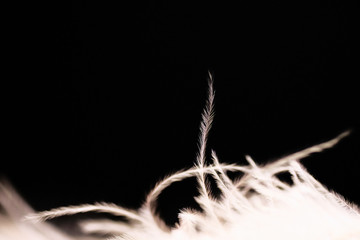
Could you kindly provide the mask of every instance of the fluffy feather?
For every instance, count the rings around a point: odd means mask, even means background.
[[[44,212],[36,213],[19,197],[9,184],[4,182],[0,183],[0,240],[18,240],[22,239],[35,240],[88,240],[92,239],[133,240],[181,240],[185,239],[202,240],[257,240],[261,239],[298,240],[308,239],[313,240],[325,239],[330,240],[360,240],[360,212],[358,207],[345,201],[341,196],[328,190],[308,173],[299,161],[313,153],[322,151],[332,147],[350,133],[346,132],[331,140],[303,150],[262,166],[257,165],[249,156],[245,156],[249,164],[245,166],[220,163],[214,151],[212,151],[212,163],[206,163],[206,142],[213,118],[213,109],[214,95],[212,78],[210,74],[208,100],[202,116],[199,140],[199,151],[194,167],[171,175],[158,183],[148,195],[143,206],[137,210],[129,210],[113,204],[99,203],[91,205],[87,204],[78,206],[63,207]],[[174,227],[169,227],[156,213],[156,202],[158,197],[169,185],[190,177],[196,177],[198,184],[199,194],[196,199],[203,211],[185,210],[179,210],[179,223]],[[98,220],[88,220],[81,222],[83,236],[72,236],[43,221],[65,215],[71,215],[85,212],[104,212],[127,218],[126,223],[107,219]],[[214,198],[211,194],[211,189],[207,183],[207,177],[213,177],[221,193],[220,198]],[[285,172],[290,173],[292,180],[292,185],[280,180],[277,175]],[[232,171],[242,172],[243,176],[237,180],[230,179],[226,173]]]

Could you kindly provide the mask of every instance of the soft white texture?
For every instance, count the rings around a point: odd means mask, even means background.
[[[257,165],[248,155],[246,158],[249,164],[245,166],[220,163],[214,151],[212,151],[212,164],[206,163],[206,142],[213,118],[213,110],[214,92],[212,86],[212,78],[210,74],[208,102],[204,111],[200,130],[199,151],[194,167],[171,175],[159,182],[147,197],[143,206],[138,210],[130,210],[111,204],[101,203],[64,207],[35,214],[7,183],[0,183],[0,219],[0,240],[75,240],[106,239],[118,240],[122,239],[133,240],[257,240],[265,239],[270,240],[360,240],[360,212],[357,206],[351,204],[335,193],[329,191],[309,174],[298,161],[313,153],[322,151],[333,146],[350,133],[346,132],[329,141],[303,150],[262,166]],[[189,209],[179,211],[179,223],[174,227],[169,227],[156,213],[156,201],[161,192],[171,184],[189,177],[197,177],[199,193],[196,199],[202,209],[202,212]],[[80,223],[83,231],[83,236],[71,236],[61,230],[40,220],[45,220],[60,216],[77,214],[83,212],[104,212],[126,217],[129,221],[125,222],[119,222],[107,219],[98,220],[88,220]],[[221,193],[220,199],[213,197],[206,178],[213,177]],[[286,183],[275,176],[286,171],[291,174],[293,184]],[[241,179],[231,180],[226,174],[230,171],[238,171],[243,173]]]

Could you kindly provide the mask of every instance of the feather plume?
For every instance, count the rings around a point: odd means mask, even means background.
[[[314,153],[321,152],[332,147],[350,133],[345,132],[331,140],[305,149],[264,165],[257,165],[250,156],[246,156],[249,165],[224,164],[220,162],[215,152],[211,153],[211,164],[206,159],[206,145],[214,114],[214,94],[212,77],[209,73],[209,90],[207,103],[202,116],[199,139],[199,150],[195,164],[192,168],[174,173],[160,181],[148,195],[142,207],[137,210],[131,210],[112,204],[106,203],[86,204],[78,206],[62,207],[47,211],[36,213],[28,206],[7,182],[0,182],[0,240],[18,240],[22,239],[35,240],[110,240],[181,240],[185,239],[202,240],[235,240],[284,239],[301,240],[307,239],[314,240],[324,239],[333,240],[360,240],[360,212],[357,206],[346,201],[342,196],[330,191],[307,172],[300,162],[300,160]],[[194,176],[198,183],[199,194],[196,199],[203,211],[179,209],[179,223],[174,227],[170,227],[156,213],[156,202],[159,195],[171,184]],[[89,219],[80,223],[83,234],[79,236],[73,236],[56,227],[49,224],[46,220],[66,215],[72,215],[85,212],[103,212],[125,217],[128,221],[124,222],[107,219]],[[220,199],[211,196],[211,188],[207,181],[209,177],[214,179],[221,193]],[[277,175],[284,172],[289,173],[292,179],[292,184],[280,180]],[[227,176],[227,172],[239,172],[243,173],[242,177],[236,181]]]

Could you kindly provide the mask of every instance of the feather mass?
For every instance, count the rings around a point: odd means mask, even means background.
[[[167,240],[224,240],[256,240],[263,239],[300,240],[311,239],[318,240],[322,239],[333,240],[360,240],[360,212],[358,207],[345,201],[341,196],[328,190],[308,173],[299,161],[313,153],[320,152],[333,146],[349,133],[346,132],[331,140],[295,153],[262,166],[258,165],[248,156],[245,156],[249,164],[245,166],[221,163],[213,150],[211,155],[212,164],[206,162],[206,142],[213,118],[213,108],[214,94],[212,80],[210,75],[208,100],[202,117],[199,140],[199,151],[194,167],[187,170],[178,172],[160,181],[148,195],[142,207],[137,210],[129,210],[113,204],[102,203],[63,207],[44,212],[36,213],[28,206],[8,183],[0,181],[0,240],[18,240],[22,239],[33,240],[142,240],[146,239]],[[195,198],[203,211],[187,210],[179,210],[179,223],[174,227],[169,227],[156,213],[156,202],[158,197],[169,185],[190,177],[196,177],[198,184],[199,195]],[[48,223],[45,220],[66,215],[72,215],[85,212],[103,212],[125,217],[128,221],[121,222],[108,219],[91,219],[80,222],[82,234],[74,236]],[[212,197],[211,188],[206,182],[209,177],[214,179],[221,193],[220,198]],[[281,173],[287,173],[291,175],[292,183],[285,182],[276,177]],[[240,179],[234,180],[228,177],[227,172],[239,172],[244,173]]]

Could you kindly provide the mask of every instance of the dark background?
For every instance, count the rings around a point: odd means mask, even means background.
[[[352,135],[332,149],[305,159],[303,163],[314,176],[327,186],[359,205],[360,162],[359,105],[359,26],[358,5],[353,1],[327,1],[308,4],[302,1],[222,3],[173,1],[153,1],[130,4],[100,1],[94,2],[74,1],[70,4],[58,3],[31,9],[29,13],[16,19],[16,27],[10,28],[9,46],[5,46],[10,52],[6,65],[10,87],[4,102],[5,133],[4,156],[1,161],[0,175],[9,179],[29,203],[38,211],[65,205],[105,201],[136,208],[140,206],[147,193],[159,179],[172,172],[192,166],[196,156],[198,129],[202,110],[206,98],[208,70],[214,74],[216,94],[216,116],[208,147],[215,149],[221,161],[245,164],[244,155],[249,154],[260,164],[329,139],[346,130],[353,129]],[[195,181],[189,180],[168,189],[160,199],[160,211],[173,222],[178,208],[194,204],[190,200],[196,192]]]

